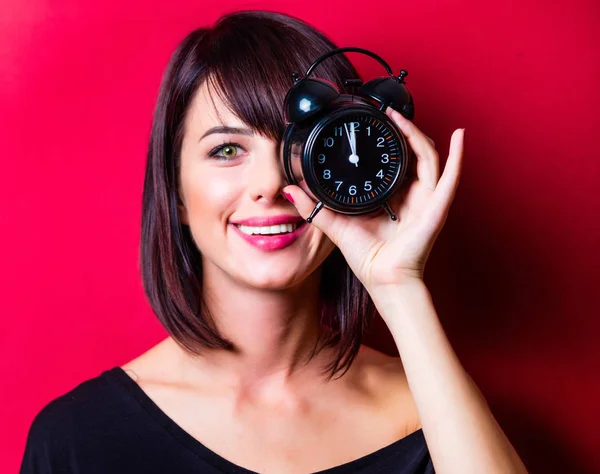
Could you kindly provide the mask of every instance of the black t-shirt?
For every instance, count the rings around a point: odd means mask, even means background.
[[[257,474],[227,460],[199,442],[168,417],[124,370],[117,366],[85,381],[67,393],[51,401],[36,416],[29,431],[20,474],[101,474]],[[379,450],[350,462],[318,472],[319,474],[372,473],[391,474],[433,474],[434,470],[422,430],[419,430]]]

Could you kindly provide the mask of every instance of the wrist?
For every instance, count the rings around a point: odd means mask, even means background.
[[[369,289],[369,293],[382,318],[387,322],[391,318],[397,320],[404,315],[409,315],[413,313],[414,305],[423,300],[430,300],[431,296],[427,287],[422,278],[406,278],[400,283],[377,286]]]
[[[381,298],[385,300],[397,297],[404,293],[417,290],[427,289],[425,282],[420,276],[407,276],[397,282],[371,286],[367,288],[372,298]]]

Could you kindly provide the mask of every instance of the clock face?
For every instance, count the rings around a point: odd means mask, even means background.
[[[388,123],[370,114],[352,113],[336,118],[325,126],[316,137],[311,152],[314,174],[318,184],[327,197],[346,206],[364,206],[384,197],[396,181],[404,162],[403,147],[398,138],[397,132],[393,131]]]

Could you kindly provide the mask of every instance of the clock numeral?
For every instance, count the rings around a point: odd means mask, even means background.
[[[331,177],[331,171],[329,169],[325,169],[323,172],[323,178],[326,179],[330,179]]]
[[[384,163],[388,163],[389,161],[389,155],[387,154],[382,154],[382,157],[381,162]]]
[[[334,145],[334,138],[332,137],[326,137],[328,138],[324,138],[324,146],[329,147],[333,147]]]
[[[355,133],[359,133],[360,122],[356,122],[350,122],[348,125],[348,130],[351,131],[353,126],[353,128]]]
[[[343,136],[343,127],[341,126],[339,126],[334,128],[335,132],[334,131],[335,136],[339,136],[339,137]]]
[[[376,175],[378,177],[382,179],[384,178],[383,172],[382,168]]]
[[[377,147],[384,147],[384,143],[385,139],[384,137],[378,137],[377,140]]]
[[[357,192],[356,187],[355,185],[351,185],[349,188],[349,194],[353,196],[356,195]]]
[[[339,191],[340,188],[343,183],[343,181],[335,181],[336,187],[336,191]]]
[[[319,154],[318,159],[318,163],[320,164],[324,164],[324,163],[326,159],[325,155],[323,154]]]
[[[364,190],[367,191],[371,191],[372,189],[371,181],[365,181],[364,186]]]

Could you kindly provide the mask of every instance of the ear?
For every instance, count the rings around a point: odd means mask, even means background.
[[[189,222],[187,210],[182,202],[179,199],[178,204],[179,218],[181,223],[184,225],[189,225]]]

